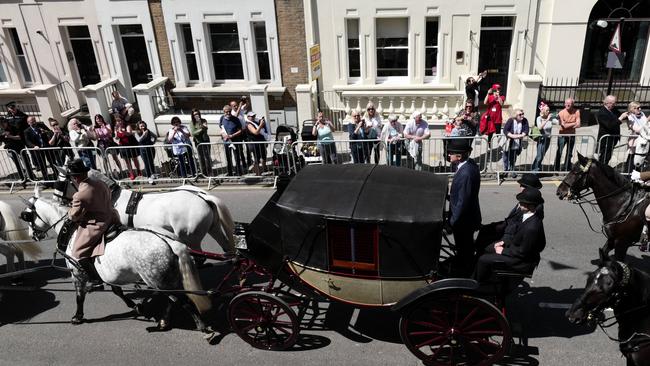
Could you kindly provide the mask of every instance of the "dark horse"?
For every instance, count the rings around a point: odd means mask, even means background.
[[[586,158],[578,153],[578,160],[574,165],[572,169],[559,186],[556,194],[561,199],[571,200],[579,204],[588,203],[592,204],[596,203],[599,207],[603,217],[602,231],[608,239],[602,248],[607,253],[614,249],[615,259],[624,260],[628,248],[638,242],[645,220],[644,212],[649,202],[646,198],[646,191],[640,189],[629,180],[613,170],[614,169],[595,160]],[[586,198],[588,189],[592,190],[594,197],[590,199]]]
[[[618,342],[620,350],[627,359],[627,365],[650,366],[650,275],[637,269],[632,268],[621,262],[613,261],[601,250],[601,257],[599,268],[589,275],[584,293],[578,298],[566,314],[567,318],[574,324],[579,324],[588,321],[597,321],[604,329],[610,324],[604,324],[612,319],[605,319],[603,311],[609,307],[613,308],[616,321],[618,325],[618,340],[608,335],[610,339]]]

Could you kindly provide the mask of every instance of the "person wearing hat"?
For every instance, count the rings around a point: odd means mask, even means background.
[[[541,194],[538,189],[527,187],[516,196],[522,215],[516,220],[509,221],[500,240],[488,246],[484,254],[478,258],[474,278],[479,282],[485,282],[491,279],[493,270],[498,269],[513,271],[524,274],[530,274],[538,264],[540,260],[540,254],[545,247],[546,241],[542,219],[536,212],[536,208],[544,202]]]
[[[487,109],[485,113],[486,121],[485,127],[481,128],[481,133],[487,134],[491,140],[492,133],[501,134],[502,116],[502,107],[505,101],[505,96],[500,94],[501,84],[494,83],[488,91],[484,101]]]
[[[91,278],[97,280],[92,257],[103,255],[104,251],[103,235],[112,224],[119,224],[119,215],[112,205],[110,189],[100,180],[89,178],[87,173],[89,169],[80,158],[68,162],[67,167],[68,175],[72,178],[73,184],[79,188],[72,198],[72,204],[68,214],[69,219],[79,225],[76,234],[72,255]]]
[[[500,238],[504,233],[505,229],[510,221],[517,220],[521,220],[522,213],[520,209],[520,205],[516,204],[511,210],[504,220],[490,223],[481,227],[478,234],[475,242],[478,254],[482,254],[487,246]],[[543,186],[536,174],[525,173],[517,182],[519,185],[519,192],[523,192],[527,188],[533,188],[541,191],[542,186]],[[544,218],[544,208],[542,203],[536,207],[535,213],[542,219]]]
[[[480,179],[480,171],[478,165],[469,156],[472,149],[471,140],[458,138],[450,139],[447,150],[450,162],[455,169],[455,173],[450,187],[450,213],[448,223],[453,234],[457,254],[455,260],[455,267],[458,272],[457,274],[462,276],[471,274],[471,270],[474,259],[474,232],[479,229],[481,222],[481,215],[479,201]]]

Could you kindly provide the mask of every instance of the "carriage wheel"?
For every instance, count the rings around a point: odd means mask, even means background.
[[[233,298],[229,305],[228,316],[231,327],[241,338],[255,348],[278,351],[287,349],[293,346],[298,338],[299,330],[299,321],[297,315],[285,301],[273,295],[263,292],[252,291],[239,294]]]
[[[438,366],[463,365],[491,365],[498,361],[508,352],[511,342],[511,334],[508,322],[499,310],[493,305],[485,300],[461,294],[453,294],[444,297],[428,298],[417,303],[400,318],[400,335],[402,340],[411,352],[426,364]]]

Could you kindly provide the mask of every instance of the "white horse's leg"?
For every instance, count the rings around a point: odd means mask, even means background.
[[[25,268],[25,263],[24,254],[23,250],[19,247],[14,246],[14,251],[15,255],[18,260],[18,268],[22,270],[26,269]]]
[[[235,225],[229,210],[222,201],[215,197],[205,194],[201,196],[210,202],[210,205],[213,212],[213,221],[209,231],[210,236],[212,236],[222,248],[224,252],[230,254],[235,253],[234,232]]]

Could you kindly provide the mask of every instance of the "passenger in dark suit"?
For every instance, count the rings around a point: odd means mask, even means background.
[[[532,188],[526,188],[515,197],[519,203],[521,214],[514,219],[509,220],[501,240],[486,248],[486,253],[479,257],[474,276],[477,281],[486,283],[492,276],[494,268],[510,270],[524,274],[531,273],[540,261],[540,254],[545,247],[546,243],[542,219],[535,209],[544,202],[539,190]]]
[[[613,149],[618,142],[620,137],[620,125],[622,122],[619,112],[615,109],[616,97],[609,94],[603,101],[603,105],[599,110],[597,114],[597,119],[599,126],[597,138],[599,142],[599,162],[607,165],[611,158]],[[610,137],[606,137],[601,140],[603,135],[613,135]]]
[[[48,174],[46,160],[47,160],[52,168],[53,174],[56,172],[54,155],[55,151],[50,150],[46,151],[37,151],[40,149],[50,147],[49,142],[50,137],[48,133],[49,129],[42,124],[37,124],[34,117],[30,115],[27,119],[28,128],[24,130],[25,143],[27,148],[34,149],[31,152],[32,161],[36,164],[37,168],[42,174],[44,180],[54,179],[54,176],[49,176]],[[33,178],[33,173],[28,166],[28,172]]]
[[[482,255],[487,246],[499,240],[503,235],[509,221],[514,220],[521,220],[521,212],[519,204],[517,204],[512,209],[508,215],[504,220],[490,223],[486,225],[482,225],[478,232],[475,244],[478,256]],[[536,174],[525,173],[517,182],[520,186],[520,192],[527,188],[534,188],[539,190],[542,188],[542,184]],[[543,204],[539,204],[536,209],[536,213],[542,220],[544,217],[544,211]]]
[[[469,156],[472,149],[471,140],[463,139],[451,139],[448,144],[447,151],[451,164],[457,168],[450,188],[450,213],[449,224],[453,233],[456,250],[455,266],[458,271],[458,275],[469,275],[473,266],[474,258],[474,232],[480,227],[481,217],[479,201],[480,177],[479,167]]]

